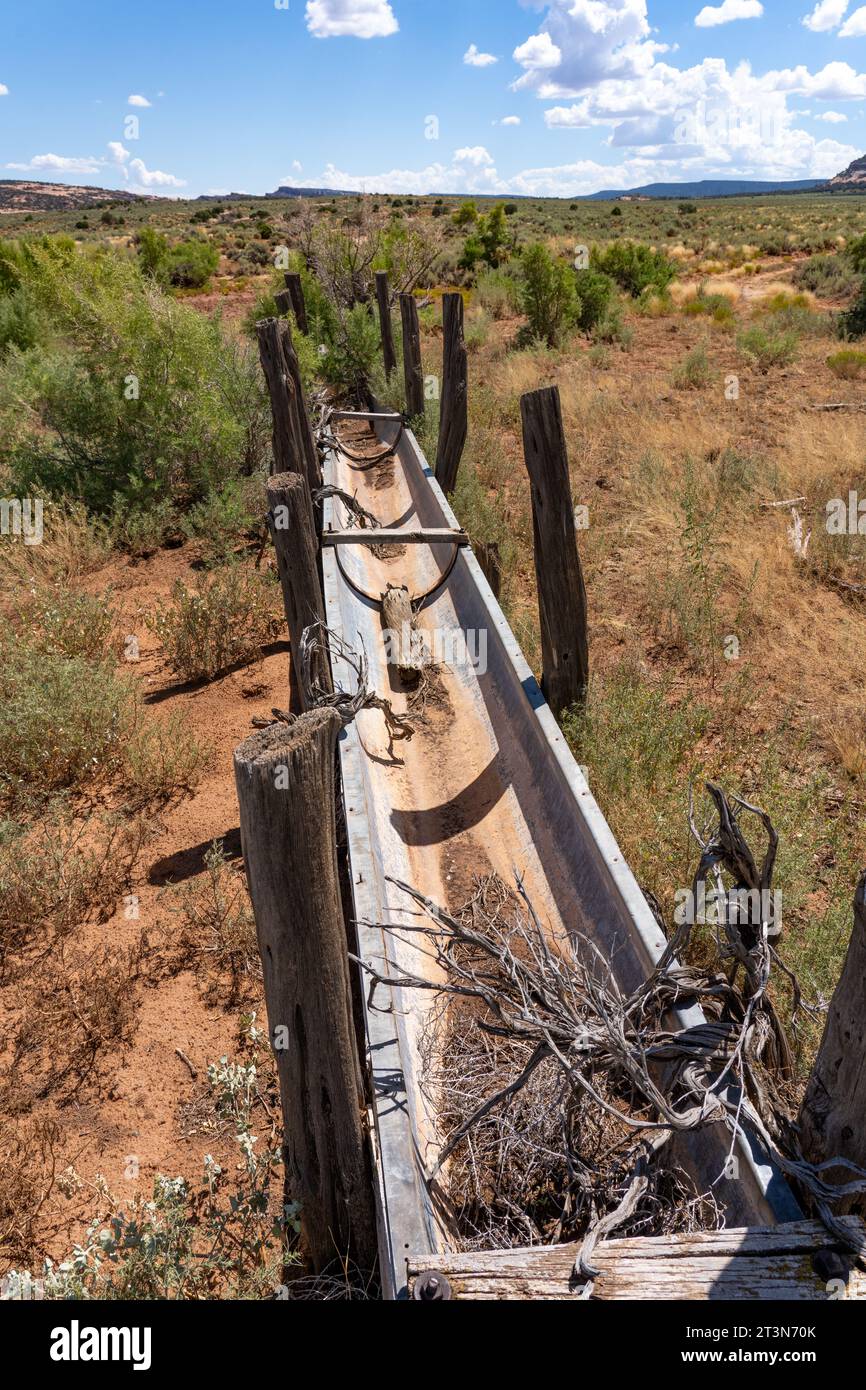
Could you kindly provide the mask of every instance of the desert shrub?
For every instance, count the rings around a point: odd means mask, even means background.
[[[543,340],[551,346],[556,346],[575,320],[579,310],[573,271],[566,263],[554,259],[543,244],[536,243],[524,249],[521,260],[523,280],[522,291],[523,308],[532,337]]]
[[[839,255],[822,254],[812,257],[795,268],[792,278],[795,286],[825,298],[834,298],[848,293],[856,287],[858,279],[849,262]]]
[[[138,232],[136,240],[139,259],[143,272],[163,285],[184,288],[204,288],[219,264],[219,252],[210,242],[198,237],[172,244],[163,235],[146,225]]]
[[[205,288],[219,265],[219,253],[216,247],[209,242],[201,239],[191,239],[176,244],[170,247],[165,264],[165,274],[170,285],[185,288]]]
[[[478,215],[477,206],[474,201],[468,200],[460,204],[452,215],[452,219],[455,225],[459,227],[463,227],[471,224],[477,221]]]
[[[625,322],[621,305],[616,302],[611,302],[595,323],[591,331],[591,337],[594,344],[599,345],[619,345],[625,352],[629,349],[633,340],[633,329]]]
[[[165,807],[180,796],[194,791],[210,759],[209,751],[193,734],[179,715],[172,715],[165,721],[141,721],[126,750],[122,781],[122,799],[127,810]]]
[[[335,384],[361,390],[369,380],[372,369],[380,351],[380,337],[378,323],[366,305],[358,304],[346,312],[342,322],[335,331],[333,340],[321,361],[322,372],[326,379]]]
[[[0,387],[0,460],[19,495],[72,495],[97,513],[108,514],[117,495],[143,505],[171,496],[182,506],[239,471],[249,471],[268,459],[269,427],[266,396],[254,353],[231,343],[219,324],[162,293],[128,258],[111,250],[68,251],[62,238],[31,245],[3,261],[3,274],[23,285],[52,329],[52,341],[13,355]]]
[[[108,655],[117,616],[111,606],[111,591],[99,596],[62,588],[50,590],[36,590],[21,616],[25,630],[37,629],[39,649],[51,655],[72,658],[80,657],[98,660]]]
[[[834,376],[844,380],[855,380],[860,378],[866,370],[866,352],[861,350],[848,348],[840,350],[827,358],[827,364]]]
[[[579,306],[577,317],[577,324],[583,332],[588,333],[607,315],[615,292],[615,283],[609,276],[591,268],[576,271],[575,279]]]
[[[213,678],[236,666],[258,659],[264,646],[278,635],[284,622],[278,613],[278,590],[272,580],[239,564],[230,564],[208,575],[197,576],[191,586],[179,580],[173,588],[171,606],[149,619],[149,625],[163,646],[169,665],[183,680],[192,681]]]
[[[684,315],[692,317],[701,316],[709,317],[718,324],[729,325],[734,321],[735,315],[729,299],[724,295],[707,291],[702,284],[694,296],[683,301],[681,311]]]
[[[737,339],[737,348],[743,356],[764,371],[774,367],[790,365],[797,358],[798,339],[794,331],[772,333],[759,326],[754,326],[741,333]]]
[[[243,542],[261,531],[267,510],[264,474],[250,479],[231,479],[220,489],[211,491],[187,513],[182,522],[184,534],[196,544],[201,558],[208,567],[225,563],[234,555]]]
[[[839,336],[848,340],[861,338],[866,335],[866,280],[864,280],[858,295],[848,310],[839,317],[838,326]]]
[[[654,286],[649,286],[641,294],[637,300],[633,310],[641,317],[650,318],[660,318],[672,314],[674,310],[674,302],[668,290],[660,290]]]
[[[476,353],[488,341],[491,327],[491,317],[487,310],[482,308],[471,315],[466,324],[464,332],[464,339],[468,353]]]
[[[866,270],[866,233],[849,241],[845,248],[845,255],[852,265],[856,273],[862,275]]]
[[[478,278],[472,299],[495,319],[500,320],[520,310],[520,289],[513,276],[501,270],[490,270]]]
[[[49,326],[25,286],[10,294],[0,298],[0,357],[11,347],[26,351],[34,347],[48,336]]]
[[[29,641],[6,639],[0,675],[0,797],[16,803],[26,796],[39,796],[103,781],[123,768],[128,742],[135,727],[135,705],[128,685],[109,665],[43,650]]]
[[[611,277],[626,292],[635,298],[652,285],[663,292],[676,276],[676,266],[663,252],[657,251],[645,244],[629,241],[615,241],[604,247],[594,246],[591,253],[591,267]]]
[[[179,513],[168,497],[146,503],[129,502],[123,495],[116,495],[108,520],[109,533],[114,546],[139,559],[152,555],[171,539],[180,538],[182,531]]]
[[[466,240],[459,264],[464,270],[473,271],[478,261],[483,261],[488,267],[497,268],[505,257],[505,249],[508,238],[508,228],[503,204],[496,204],[489,213],[477,216],[472,234]]]
[[[675,368],[673,374],[673,384],[679,389],[700,389],[706,386],[713,380],[715,373],[704,345],[698,345],[689,351],[683,360]]]

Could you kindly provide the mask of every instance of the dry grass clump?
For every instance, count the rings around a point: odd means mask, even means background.
[[[205,869],[201,876],[184,884],[167,889],[169,908],[180,917],[180,927],[170,933],[168,949],[176,965],[202,967],[210,990],[218,994],[228,992],[228,1004],[235,1005],[261,977],[261,964],[258,950],[255,921],[243,871],[229,862],[222,841],[214,841],[205,856]]]
[[[179,580],[173,588],[171,607],[151,617],[148,624],[163,645],[170,667],[185,681],[195,681],[211,679],[233,668],[259,658],[264,647],[278,635],[283,628],[278,589],[273,579],[238,564],[229,564],[209,575],[198,575],[190,586]]]
[[[0,548],[0,582],[6,592],[13,593],[18,587],[29,589],[35,586],[68,584],[101,567],[110,557],[110,544],[106,529],[101,523],[90,516],[82,503],[69,499],[60,502],[43,498],[43,537],[40,544],[25,545],[22,538],[5,538]]]
[[[111,916],[132,875],[151,828],[143,818],[104,813],[77,821],[68,808],[59,807],[27,827],[0,822],[0,975],[10,966],[10,953],[37,939],[44,945],[67,937],[86,920],[104,921]]]

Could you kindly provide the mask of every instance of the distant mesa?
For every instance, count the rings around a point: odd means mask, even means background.
[[[106,203],[149,201],[153,200],[153,195],[136,194],[125,190],[115,190],[83,185],[59,184],[37,181],[0,179],[0,214],[34,211],[58,211],[84,208]]]
[[[827,183],[826,187],[832,189],[856,189],[866,186],[866,155],[855,160],[843,171],[835,176]]]

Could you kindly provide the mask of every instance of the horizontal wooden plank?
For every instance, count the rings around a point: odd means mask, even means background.
[[[770,1228],[751,1228],[647,1238],[626,1238],[609,1241],[597,1248],[594,1260],[601,1272],[593,1287],[593,1298],[600,1300],[769,1300],[796,1301],[827,1299],[827,1282],[814,1271],[811,1258],[816,1251],[837,1249],[837,1242],[819,1222],[802,1221]],[[561,1300],[578,1298],[579,1292],[572,1275],[578,1246],[560,1246],[440,1255],[432,1263],[448,1279],[454,1298],[481,1300]],[[866,1299],[866,1275],[853,1268],[848,1278],[847,1299]],[[432,1265],[430,1257],[409,1261],[410,1280]],[[846,1217],[845,1224],[861,1235],[864,1228],[858,1217]]]

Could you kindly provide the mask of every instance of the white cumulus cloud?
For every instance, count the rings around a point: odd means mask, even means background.
[[[134,158],[129,165],[129,169],[141,187],[149,189],[155,187],[181,187],[185,186],[186,181],[171,174],[158,170],[148,170],[141,158]]]
[[[847,123],[848,117],[844,114],[832,110],[818,115],[814,118],[828,123],[835,124]]]
[[[93,174],[98,172],[103,161],[93,157],[66,157],[48,153],[33,156],[28,163],[12,162],[6,164],[6,168],[20,171]]]
[[[826,32],[835,28],[840,24],[848,8],[849,0],[820,0],[812,12],[802,19],[802,24],[813,32]]]
[[[499,124],[506,127],[516,127],[521,125],[521,117],[514,115],[503,117]]]
[[[4,84],[0,82],[0,96],[4,96],[9,94],[9,88]]]
[[[699,27],[712,27],[738,20],[756,18],[760,18],[764,12],[762,3],[758,0],[724,0],[720,6],[705,6],[695,18],[694,24]]]
[[[843,38],[853,38],[866,37],[866,6],[862,6],[851,14],[839,31],[839,36]]]
[[[455,162],[459,164],[469,164],[477,167],[494,165],[494,160],[485,147],[481,146],[459,148],[455,151],[453,157]]]
[[[109,141],[107,147],[114,162],[121,165],[125,164],[130,157],[130,152],[118,141]]]
[[[480,52],[476,44],[472,43],[463,58],[464,64],[475,67],[481,68],[490,66],[497,63],[498,59],[493,55],[485,52]]]
[[[128,98],[128,105],[135,107],[146,108],[151,106],[151,102],[144,96],[140,94],[131,94]]]
[[[308,31],[316,38],[325,38],[349,36],[365,39],[388,36],[398,31],[399,25],[388,0],[308,0],[305,11]]]

